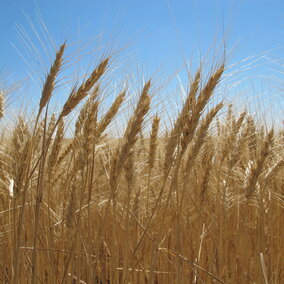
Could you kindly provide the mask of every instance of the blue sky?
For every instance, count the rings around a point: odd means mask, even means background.
[[[242,85],[243,90],[251,86],[254,92],[261,92],[265,101],[271,101],[270,94],[274,105],[283,107],[283,100],[278,92],[279,82],[281,87],[281,75],[284,50],[284,1],[262,0],[249,0],[245,1],[227,0],[124,0],[56,0],[1,0],[0,9],[0,32],[1,36],[0,51],[0,71],[11,80],[22,80],[27,74],[28,64],[19,56],[18,51],[29,62],[33,61],[33,54],[28,52],[19,39],[19,26],[23,26],[35,43],[36,39],[26,17],[30,17],[38,31],[37,16],[40,12],[50,34],[58,47],[66,38],[71,51],[78,41],[83,45],[95,48],[92,44],[103,44],[110,43],[113,49],[124,49],[121,53],[133,62],[148,75],[159,74],[159,78],[163,76],[169,76],[179,69],[186,59],[196,61],[200,55],[204,56],[214,45],[215,39],[218,45],[222,44],[222,39],[225,35],[227,47],[230,52],[230,65],[253,55],[261,59],[251,65],[249,70],[243,72],[243,78],[250,78]],[[52,48],[47,52],[51,59],[53,52]],[[235,82],[241,78],[237,74]],[[235,93],[241,91],[240,86]],[[36,62],[30,64],[36,66]]]

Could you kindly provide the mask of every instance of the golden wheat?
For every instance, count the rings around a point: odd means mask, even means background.
[[[56,88],[63,63],[63,56],[66,46],[64,42],[57,53],[43,87],[37,115],[34,121],[19,117],[14,127],[0,138],[0,281],[4,283],[223,283],[280,283],[284,282],[283,265],[284,237],[283,214],[283,156],[284,152],[283,131],[275,129],[268,129],[259,123],[247,112],[236,115],[231,104],[228,108],[227,115],[219,111],[225,109],[224,102],[219,103],[212,99],[221,82],[226,65],[221,64],[211,70],[207,79],[201,66],[190,83],[190,89],[181,110],[173,124],[173,128],[164,133],[168,123],[164,121],[165,113],[158,112],[151,100],[154,96],[151,80],[145,83],[139,96],[138,101],[121,137],[112,136],[112,123],[123,126],[117,113],[125,105],[131,89],[120,91],[106,112],[102,113],[101,109],[104,87],[111,85],[110,78],[104,76],[111,67],[111,57],[101,60],[90,76],[79,85],[74,87],[58,114],[49,112],[48,103]],[[73,124],[70,114],[82,103]],[[3,117],[3,97],[0,93],[0,117]],[[73,135],[65,137],[67,130],[73,131]]]

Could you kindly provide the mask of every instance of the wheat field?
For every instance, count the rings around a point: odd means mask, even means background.
[[[166,113],[156,112],[152,103],[154,82],[150,78],[141,88],[131,116],[128,120],[121,137],[110,137],[106,132],[116,121],[118,112],[124,107],[129,89],[118,90],[115,101],[101,114],[101,84],[110,78],[105,75],[111,67],[112,58],[105,56],[81,84],[75,84],[58,114],[50,112],[49,105],[58,83],[57,79],[63,67],[66,44],[58,49],[43,86],[37,112],[33,121],[19,116],[15,125],[6,133],[1,136],[0,167],[0,279],[2,283],[178,283],[252,283],[279,284],[284,282],[284,217],[283,213],[284,175],[284,130],[267,126],[265,122],[261,123],[245,111],[238,114],[223,102],[212,104],[215,92],[227,67],[221,60],[210,72],[210,76],[205,79],[202,68],[198,69],[189,83],[190,87],[182,108],[172,125],[165,131],[161,129],[162,122],[166,117]],[[67,120],[76,111],[76,118],[72,137],[66,137]],[[1,117],[5,116],[5,89],[0,99]]]

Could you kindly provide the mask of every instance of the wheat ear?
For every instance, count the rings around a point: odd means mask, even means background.
[[[259,154],[259,156],[255,163],[255,166],[252,167],[247,181],[247,185],[245,187],[245,192],[248,198],[250,197],[254,190],[256,186],[258,179],[261,174],[262,173],[265,162],[270,153],[271,146],[273,141],[274,134],[274,130],[272,129],[268,134]]]
[[[201,74],[199,70],[196,74],[194,79],[190,87],[190,91],[185,102],[182,110],[178,117],[170,134],[166,146],[166,151],[165,155],[164,168],[165,172],[169,168],[172,163],[173,157],[174,152],[176,148],[181,134],[185,126],[185,122],[188,120],[190,115],[196,104],[196,95],[199,87]]]
[[[188,177],[192,168],[194,161],[198,155],[199,151],[203,144],[205,140],[206,135],[211,122],[223,106],[223,103],[219,103],[212,109],[210,111],[203,120],[199,129],[197,130],[195,143],[193,145],[190,150],[187,160],[186,165],[186,176]]]
[[[149,172],[151,171],[151,170],[154,166],[154,164],[156,152],[158,141],[158,132],[159,128],[160,118],[156,115],[153,120],[151,133],[150,137],[150,141],[149,154],[148,158]]]
[[[121,172],[121,170],[124,166],[130,150],[132,149],[134,145],[137,140],[137,136],[142,126],[143,121],[145,116],[149,110],[150,106],[150,98],[149,94],[150,84],[149,80],[145,85],[142,91],[139,101],[135,110],[134,114],[130,120],[125,132],[124,137],[125,135],[125,140],[120,151],[119,152],[118,157],[116,154],[111,165],[110,182],[112,188],[115,188]]]
[[[53,169],[56,164],[60,150],[62,145],[64,132],[64,123],[62,119],[58,123],[56,135],[52,146],[50,154],[48,160],[47,165],[48,171],[48,175],[51,176],[52,174]]]
[[[0,91],[0,119],[3,118],[4,114],[5,100],[4,96],[4,92]]]
[[[106,71],[109,62],[109,58],[105,58],[92,73],[88,79],[83,83],[81,85],[78,89],[77,91],[74,87],[68,99],[64,105],[60,115],[59,117],[61,118],[68,115],[80,102],[82,100],[88,95],[88,93],[94,86],[100,78]]]
[[[101,135],[110,123],[117,113],[124,100],[126,92],[125,90],[118,95],[113,103],[105,115],[101,120],[99,124],[98,123],[97,134],[98,136],[102,136]]]
[[[54,62],[50,69],[50,71],[46,78],[45,83],[43,87],[42,94],[40,101],[39,108],[39,115],[45,106],[49,100],[52,94],[55,87],[56,81],[57,76],[61,68],[63,60],[63,55],[65,48],[66,44],[64,43],[56,54],[56,57]]]

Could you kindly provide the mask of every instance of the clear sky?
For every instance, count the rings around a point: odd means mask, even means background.
[[[180,68],[185,59],[196,60],[200,52],[204,56],[217,38],[217,45],[221,43],[221,39],[225,36],[228,49],[232,50],[230,64],[240,61],[248,57],[256,55],[260,60],[251,65],[251,69],[244,74],[245,77],[255,76],[266,81],[253,83],[254,78],[245,86],[253,85],[255,93],[260,88],[264,95],[265,99],[270,99],[267,92],[273,92],[273,103],[283,109],[283,96],[276,95],[277,89],[270,90],[271,85],[279,87],[279,81],[283,75],[278,71],[284,71],[282,67],[284,51],[284,0],[266,0],[156,0],[36,0],[0,0],[0,72],[12,75],[15,80],[24,78],[27,73],[27,63],[18,55],[17,50],[29,61],[33,59],[25,55],[26,49],[19,39],[19,26],[23,26],[31,37],[35,38],[31,27],[27,20],[27,15],[32,20],[38,31],[37,16],[40,12],[50,34],[58,46],[66,39],[73,46],[78,41],[88,46],[93,38],[98,43],[98,35],[103,43],[110,42],[114,48],[125,48],[126,54],[145,70],[147,74],[159,73],[169,75]],[[267,88],[267,76],[269,81]],[[237,75],[235,82],[239,79]],[[251,59],[250,64],[255,60]]]

